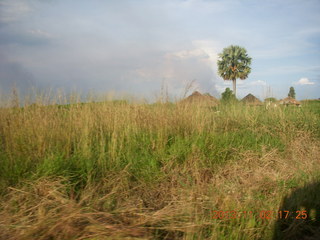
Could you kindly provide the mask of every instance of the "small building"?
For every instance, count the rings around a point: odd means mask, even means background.
[[[192,104],[202,106],[216,106],[219,104],[219,100],[207,93],[205,94],[201,94],[200,92],[196,91],[191,94],[191,95],[184,99],[179,102],[179,104]]]
[[[260,106],[264,104],[256,97],[250,93],[242,99],[241,102],[247,105],[258,106]]]
[[[289,105],[297,106],[301,106],[301,102],[300,102],[295,99],[291,97],[286,97],[288,98],[285,98],[279,101],[279,104],[288,106]]]

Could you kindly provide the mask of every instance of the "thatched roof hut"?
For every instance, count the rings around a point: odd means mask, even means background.
[[[242,102],[248,105],[252,105],[256,106],[259,105],[263,105],[263,103],[256,97],[250,93],[248,95],[244,97],[241,101]]]
[[[191,94],[191,95],[184,99],[179,102],[179,104],[193,104],[203,106],[217,106],[219,103],[219,101],[214,97],[207,93],[208,94],[201,94],[200,92],[196,91]]]
[[[300,106],[301,104],[301,102],[300,102],[295,99],[291,97],[286,97],[288,98],[285,98],[279,101],[279,104],[284,105],[289,105]]]

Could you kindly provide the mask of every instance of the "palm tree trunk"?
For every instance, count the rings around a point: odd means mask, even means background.
[[[233,91],[236,98],[236,79],[231,80],[233,81]]]

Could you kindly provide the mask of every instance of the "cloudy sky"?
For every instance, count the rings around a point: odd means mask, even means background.
[[[30,88],[75,90],[83,93],[90,91],[101,93],[124,93],[151,98],[160,94],[162,86],[166,86],[170,95],[181,97],[187,84],[194,80],[193,89],[219,96],[224,89],[232,86],[231,82],[222,80],[217,73],[217,56],[224,48],[232,44],[245,47],[252,58],[252,71],[248,79],[237,81],[239,99],[251,92],[262,99],[268,96],[283,98],[288,94],[290,86],[294,86],[298,99],[320,98],[320,0],[271,0],[267,1],[243,0],[125,0],[118,1],[88,0],[0,0],[0,92],[7,93],[14,85],[22,92]]]

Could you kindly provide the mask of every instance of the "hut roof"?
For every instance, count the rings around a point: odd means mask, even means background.
[[[191,95],[184,99],[180,101],[180,103],[187,104],[197,104],[201,105],[214,106],[218,105],[219,101],[214,97],[207,93],[208,94],[201,94],[200,92],[196,91],[191,94]]]
[[[278,103],[285,105],[301,105],[301,102],[300,102],[295,99],[291,97],[286,97],[288,98],[285,98],[279,101],[281,102]]]
[[[244,97],[241,101],[247,104],[252,105],[262,105],[262,102],[256,97],[250,93],[248,95]]]

